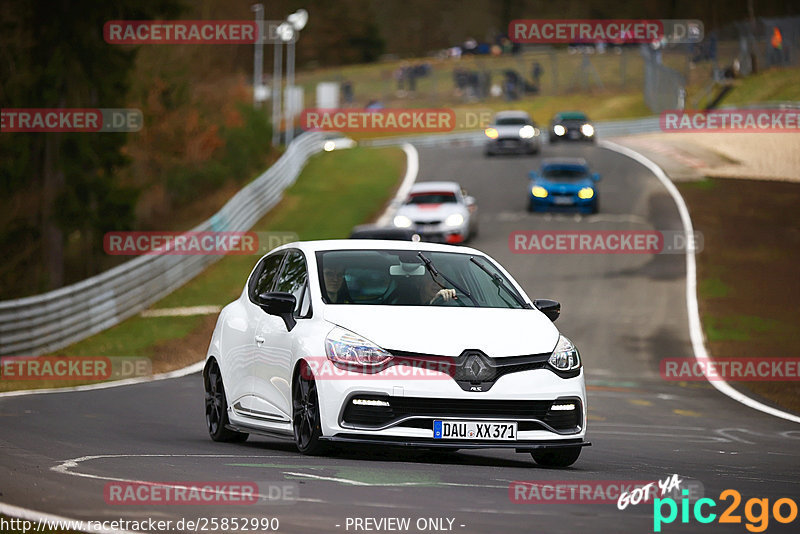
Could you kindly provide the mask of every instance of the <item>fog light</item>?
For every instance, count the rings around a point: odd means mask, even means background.
[[[555,404],[551,406],[551,411],[570,411],[575,409],[575,404],[569,403],[571,404]]]
[[[386,401],[381,400],[367,399],[359,399],[357,398],[352,400],[352,405],[367,406],[374,406],[389,407],[390,403]]]

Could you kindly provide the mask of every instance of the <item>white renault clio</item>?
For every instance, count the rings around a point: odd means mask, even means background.
[[[334,442],[354,442],[450,449],[505,448],[531,453],[536,463],[563,468],[575,462],[586,443],[586,396],[581,359],[576,346],[553,326],[561,305],[551,300],[532,300],[496,261],[475,249],[426,243],[370,240],[334,240],[287,244],[260,259],[238,299],[221,310],[208,351],[204,371],[206,421],[211,438],[217,441],[243,441],[251,433],[292,438],[302,453],[317,454]]]

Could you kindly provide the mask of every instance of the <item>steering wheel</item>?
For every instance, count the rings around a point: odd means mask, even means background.
[[[466,306],[461,299],[455,298],[450,301],[445,301],[443,296],[441,294],[437,294],[435,298],[431,301],[429,305],[439,305],[444,304],[447,302],[456,302],[460,307]]]

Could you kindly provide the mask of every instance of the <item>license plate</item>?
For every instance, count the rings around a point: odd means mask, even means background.
[[[495,422],[461,421],[446,421],[436,420],[433,427],[434,431],[434,439],[456,439],[479,440],[517,440],[517,422],[505,422],[501,423]]]
[[[554,196],[553,198],[553,202],[554,204],[565,205],[569,205],[573,204],[573,199],[570,197],[560,197]]]

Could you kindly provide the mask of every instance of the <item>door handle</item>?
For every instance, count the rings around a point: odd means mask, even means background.
[[[256,343],[259,345],[263,344],[265,342],[265,338],[259,335],[256,335],[255,338]]]

